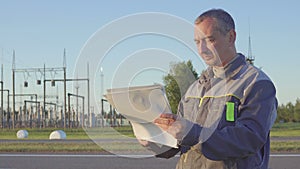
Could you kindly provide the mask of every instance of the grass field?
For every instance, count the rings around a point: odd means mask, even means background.
[[[17,142],[1,142],[0,147],[0,152],[68,152],[72,153],[81,152],[100,152],[105,150],[93,142],[73,143],[75,142],[48,142],[44,143],[38,142],[22,142],[22,140]],[[271,137],[282,138],[290,138],[288,139],[283,139],[284,141],[278,140],[280,141],[271,141],[271,152],[300,152],[300,123],[283,123],[281,124],[275,124],[271,131]],[[114,139],[116,133],[122,135],[132,138],[134,137],[131,127],[117,127],[112,129],[115,133],[111,134],[112,128],[89,129],[89,134],[96,133],[98,138],[107,138]],[[25,140],[48,140],[51,132],[58,129],[47,129],[26,129],[29,133],[29,137]],[[83,140],[90,139],[90,137],[84,129],[78,128],[80,129],[64,129],[67,136],[67,140]],[[19,129],[11,130],[5,129],[1,129],[0,136],[0,140],[21,140],[16,138],[16,134]],[[119,144],[110,146],[114,146],[112,149],[126,150],[139,149],[133,145]],[[295,139],[289,139],[291,138],[297,138]]]
[[[295,137],[300,136],[300,123],[278,123],[274,125],[271,131],[271,137]]]
[[[299,153],[300,151],[300,123],[277,123],[279,124],[275,124],[272,129],[270,134],[272,138],[282,138],[278,140],[285,140],[283,141],[276,141],[276,139],[271,139],[274,141],[271,141],[271,151],[274,152],[295,152]]]
[[[28,128],[29,129],[23,128],[28,131],[29,135],[27,139],[34,139],[32,140],[39,139],[49,139],[49,136],[53,131],[58,130],[64,130],[67,136],[67,139],[90,139],[90,138],[85,129],[80,128],[76,129],[72,129],[48,128],[39,129],[35,128],[32,129]],[[133,135],[132,128],[128,126],[125,127],[116,127],[112,129],[113,128],[104,128],[88,129],[89,132],[95,132],[101,134],[106,137],[109,137],[108,133],[112,130],[114,130],[119,133],[126,136],[133,137]],[[19,129],[2,129],[0,133],[0,139],[17,139],[16,134]]]

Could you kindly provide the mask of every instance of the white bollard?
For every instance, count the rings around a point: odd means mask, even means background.
[[[27,130],[19,130],[16,135],[17,135],[18,140],[19,139],[22,139],[27,138],[29,134],[28,134]]]
[[[66,133],[62,130],[56,130],[52,132],[49,137],[50,140],[55,139],[66,139]]]

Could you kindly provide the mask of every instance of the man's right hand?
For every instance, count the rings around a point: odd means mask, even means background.
[[[140,144],[145,147],[149,146],[150,142],[146,140],[141,139],[137,139]]]

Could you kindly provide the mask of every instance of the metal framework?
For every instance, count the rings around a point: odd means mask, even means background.
[[[15,94],[13,95],[8,95],[11,96],[16,97],[17,96],[21,97],[22,96],[35,96],[35,102],[37,102],[37,94]],[[14,122],[15,117],[14,118],[15,114],[13,112],[13,118],[12,118]],[[39,106],[37,104],[36,107],[36,111],[37,111]],[[14,127],[14,123],[13,124],[13,129]],[[34,102],[32,101],[31,101],[30,102]],[[28,102],[30,101],[26,101]]]
[[[84,78],[80,79],[45,79],[44,82],[44,96],[46,96],[46,82],[50,82],[48,81],[55,82],[57,81],[64,82],[65,85],[67,83],[65,82],[72,81],[85,81],[87,82],[87,86],[88,108],[88,115],[91,116],[89,115],[90,111],[90,89],[89,78]],[[65,98],[64,105],[65,109],[64,114],[64,128],[66,128],[66,119],[67,105],[66,99]],[[44,97],[44,104],[46,101],[46,97]],[[64,88],[64,93],[66,93],[66,88]],[[63,96],[66,97],[66,94]]]
[[[68,103],[69,117],[68,115],[69,123],[69,129],[70,127],[70,115],[71,109],[70,100],[70,96],[75,96],[73,97],[81,98],[82,100],[82,110],[83,108],[82,112],[83,112],[81,116],[82,126],[83,129],[84,125],[84,96],[82,96],[74,94],[68,93]],[[77,112],[77,119],[76,117],[77,121],[77,125],[78,123],[78,109]],[[73,118],[74,120],[74,117]]]
[[[19,73],[24,73],[25,77],[27,73],[28,74],[27,78],[28,78],[30,73],[35,73],[37,80],[37,84],[40,85],[42,81],[44,81],[43,94],[43,106],[42,117],[46,116],[45,115],[46,99],[50,97],[46,95],[46,83],[50,81],[54,82],[58,81],[63,82],[64,88],[64,106],[62,110],[63,110],[64,117],[64,128],[66,128],[66,124],[67,102],[67,87],[66,85],[68,81],[86,81],[87,83],[87,97],[88,103],[87,110],[89,118],[90,116],[90,93],[89,70],[89,66],[87,63],[87,78],[78,79],[67,79],[66,74],[66,51],[64,48],[63,63],[63,67],[56,67],[46,68],[46,67],[44,63],[44,67],[36,68],[16,68],[15,59],[15,51],[13,51],[12,72],[12,94],[10,95],[8,92],[8,110],[9,108],[9,96],[13,96],[12,97],[12,111],[10,112],[10,116],[7,116],[7,121],[10,123],[9,121],[11,120],[12,124],[11,123],[13,129],[15,128],[16,112],[16,96],[21,96],[21,94],[16,94],[16,74]],[[3,65],[2,67],[1,88],[1,105],[2,109],[1,113],[2,123],[2,128],[4,123],[3,96],[3,91],[5,91],[3,88]],[[62,72],[63,74],[63,78],[59,79],[54,79],[53,72]],[[35,95],[35,99],[36,107],[38,103],[39,104],[37,100],[38,95]],[[48,80],[47,73],[51,72],[50,73],[52,78]],[[29,83],[27,81],[24,82],[25,88],[28,84]],[[37,73],[41,74],[40,78],[37,78]],[[23,94],[23,96],[28,95],[30,94]],[[46,126],[43,124],[44,128]],[[42,122],[44,123],[44,119]],[[25,79],[26,80],[26,76]]]
[[[24,101],[24,108],[26,113],[27,109],[27,103],[35,103],[36,105],[36,107],[40,107],[40,102],[39,101],[25,100]],[[38,123],[40,127],[41,128],[40,118],[38,122]],[[30,116],[30,121],[32,120],[32,116]],[[32,124],[30,123],[30,128],[32,128]],[[37,108],[36,111],[38,110]]]
[[[13,105],[12,112],[12,117],[13,115],[12,122],[13,129],[15,124],[14,125],[15,118],[14,120],[15,110],[15,77],[15,73],[20,73],[28,72],[26,73],[34,72],[38,72],[42,73],[45,81],[46,77],[46,72],[63,72],[64,76],[64,79],[66,79],[66,67],[47,68],[46,68],[44,64],[44,68],[31,68],[15,69],[15,65],[13,61],[12,75],[13,83],[13,88],[12,92],[13,100],[12,107]],[[66,83],[65,81],[64,85],[65,91],[66,89]],[[66,93],[64,99],[66,103]],[[44,89],[45,87],[45,82],[44,84]],[[43,114],[45,113],[43,110]],[[66,107],[65,110],[66,112]],[[45,103],[45,99],[44,102]],[[44,105],[45,108],[45,104]],[[44,124],[44,121],[43,122]]]
[[[4,108],[3,103],[3,92],[8,92],[7,95],[7,123],[8,127],[10,127],[9,124],[9,113],[8,115],[9,111],[9,95],[10,97],[9,92],[9,90],[7,89],[3,89],[3,87],[1,84],[1,91],[0,89],[1,93],[1,116],[2,124],[2,128],[4,128],[4,110],[3,106]],[[2,80],[1,83],[3,83]]]

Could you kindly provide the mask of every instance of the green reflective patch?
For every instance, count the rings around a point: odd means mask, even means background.
[[[226,121],[234,122],[235,121],[234,112],[234,103],[232,102],[226,102]]]

